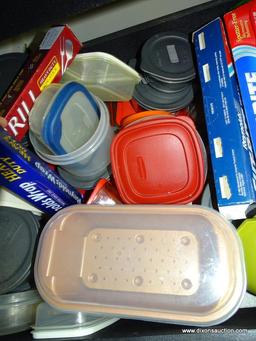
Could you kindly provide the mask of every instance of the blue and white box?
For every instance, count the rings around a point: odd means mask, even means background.
[[[215,186],[219,211],[230,220],[241,219],[245,218],[251,204],[256,202],[256,166],[243,108],[238,87],[237,79],[235,74],[223,24],[220,18],[217,18],[193,33],[193,41],[195,49],[198,69],[200,79],[209,144]]]
[[[68,206],[81,203],[82,202],[82,198],[81,194],[50,169],[48,165],[33,153],[22,146],[22,145],[0,128],[0,185],[11,190],[13,192],[24,199],[29,202],[40,210],[48,214],[52,215],[61,209]]]

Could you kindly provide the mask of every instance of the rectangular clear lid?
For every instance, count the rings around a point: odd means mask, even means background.
[[[108,207],[76,205],[60,211],[48,223],[44,229],[40,239],[35,266],[35,278],[38,290],[46,302],[59,309],[70,311],[79,311],[147,320],[178,323],[203,326],[219,323],[227,319],[237,310],[245,292],[246,282],[242,248],[235,228],[216,211],[195,205],[184,206],[136,205],[120,205]]]

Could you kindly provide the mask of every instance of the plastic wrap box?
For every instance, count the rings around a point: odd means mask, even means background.
[[[227,35],[232,53],[239,84],[242,100],[250,134],[254,153],[256,156],[256,31],[256,1],[254,0],[236,8],[224,15],[224,22],[227,33]]]
[[[77,203],[81,203],[82,199],[81,194],[63,180],[53,171],[49,168],[47,164],[40,159],[30,151],[17,142],[0,128],[0,181],[1,185],[9,189],[21,197],[29,202],[42,211],[51,215],[55,213],[64,207]]]
[[[229,219],[240,219],[245,218],[249,205],[255,202],[256,198],[256,173],[255,162],[245,119],[243,108],[241,104],[239,91],[229,49],[227,42],[223,24],[220,18],[217,18],[193,33],[193,37],[201,85],[204,107],[210,151],[212,165],[218,205],[220,212]]]
[[[8,122],[7,130],[10,135],[14,136],[17,141],[21,141],[28,130],[28,115],[36,99],[46,86],[54,82],[59,82],[65,70],[79,51],[82,45],[67,25],[63,25],[54,27],[48,30],[40,44],[31,54],[24,66],[0,102],[0,115],[6,118]]]

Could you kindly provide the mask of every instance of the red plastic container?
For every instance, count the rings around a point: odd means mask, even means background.
[[[184,204],[193,202],[202,192],[207,172],[206,153],[201,139],[195,128],[193,121],[187,117],[164,117],[135,123],[122,130],[117,134],[112,142],[111,149],[111,160],[113,176],[120,195],[124,203],[137,204]]]
[[[102,206],[110,205],[110,206],[118,204],[122,204],[122,202],[116,189],[107,179],[101,178],[98,182],[90,196],[87,202],[88,205],[104,205]]]

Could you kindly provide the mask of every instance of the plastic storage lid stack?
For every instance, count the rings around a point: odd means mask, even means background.
[[[133,96],[136,101],[145,109],[151,109],[173,111],[177,111],[188,106],[192,102],[193,98],[193,88],[191,84],[184,88],[184,90],[171,93],[167,93],[162,91],[157,90],[147,84],[143,84],[141,81],[135,88]]]
[[[180,83],[191,81],[195,76],[195,69],[193,63],[191,48],[187,35],[181,33],[169,31],[171,32],[164,32],[156,34],[146,41],[141,50],[141,61],[140,66],[141,70],[150,75],[164,81],[177,83],[182,82]]]
[[[208,326],[223,322],[236,312],[243,298],[246,287],[246,281],[242,247],[235,228],[216,211],[196,205],[170,206],[117,205],[112,207],[91,205],[77,205],[64,209],[55,215],[46,225],[41,235],[35,263],[35,277],[37,288],[46,302],[56,308],[67,311],[78,311],[139,319],[200,326]]]
[[[84,83],[86,87],[102,100],[105,101],[127,101],[131,99],[135,86],[141,79],[140,75],[134,70],[126,64],[117,58],[109,54],[101,52],[92,52],[77,55],[71,66],[67,69],[63,77],[62,82],[73,80],[78,80]]]
[[[112,170],[116,185],[123,202],[133,204],[180,204],[191,203],[200,195],[204,185],[207,170],[205,150],[200,137],[194,126],[193,121],[188,118],[165,117],[136,123],[120,131],[115,137],[111,146],[111,160]]]
[[[80,337],[92,334],[114,323],[119,319],[116,318],[110,318],[102,316],[97,316],[89,315],[85,313],[77,312],[65,312],[57,310],[50,306],[46,303],[41,303],[37,308],[35,326],[34,324],[32,334],[34,339],[65,338],[69,338]]]
[[[35,320],[36,306],[43,301],[36,290],[29,290],[29,291],[0,295],[0,335],[4,335],[17,333],[29,329]]]
[[[0,294],[7,293],[13,291],[27,280],[31,274],[32,263],[33,261],[34,251],[39,229],[39,223],[32,213],[24,210],[6,207],[0,207],[0,247],[1,257],[0,270]]]

